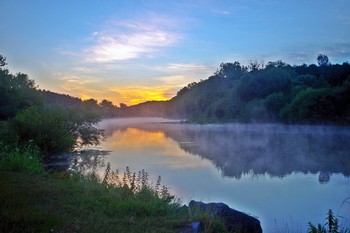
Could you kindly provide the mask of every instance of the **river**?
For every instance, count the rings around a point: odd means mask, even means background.
[[[341,205],[345,199],[350,196],[350,127],[267,124],[212,124],[206,125],[184,124],[165,119],[153,118],[136,118],[134,119],[107,119],[99,123],[99,127],[105,129],[106,139],[101,145],[100,150],[109,151],[99,158],[99,168],[101,172],[109,161],[113,170],[125,171],[127,166],[134,172],[144,169],[150,174],[150,180],[156,181],[159,174],[163,184],[170,188],[170,193],[175,194],[185,204],[192,199],[207,202],[223,202],[236,209],[257,217],[260,221],[264,232],[306,232],[309,221],[315,224],[324,222],[328,209],[332,209],[338,215],[340,222],[350,221],[350,204]]]

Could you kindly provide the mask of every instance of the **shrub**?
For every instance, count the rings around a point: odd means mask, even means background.
[[[59,108],[42,108],[37,106],[33,106],[16,115],[16,116],[10,123],[10,127],[17,136],[18,144],[25,144],[29,141],[31,141],[45,154],[62,152],[71,150],[75,142],[68,125],[68,116],[66,112]]]
[[[76,111],[64,109],[60,107],[53,107],[45,108],[36,106],[32,106],[17,115],[10,123],[10,128],[15,135],[17,135],[17,143],[22,145],[30,141],[39,148],[44,155],[65,152],[72,150],[74,146],[78,146],[94,144],[95,145],[99,143],[104,132],[94,127],[94,124],[98,121],[95,115],[79,113]]]

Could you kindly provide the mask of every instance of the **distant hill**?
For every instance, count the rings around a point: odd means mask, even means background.
[[[61,94],[45,90],[41,90],[41,92],[44,98],[44,104],[47,105],[58,105],[64,107],[74,108],[77,109],[82,108],[83,102],[80,98],[69,96],[71,95]]]
[[[166,113],[168,102],[169,101],[148,101],[146,102],[131,106],[122,108],[119,109],[120,117],[172,117]]]
[[[83,100],[79,98],[64,94],[61,94],[45,90],[40,90],[44,100],[44,104],[48,106],[60,106],[65,108],[78,109],[87,109],[91,111],[95,112],[99,114],[104,118],[109,117],[162,117],[166,116],[165,112],[167,101],[150,101],[131,106],[127,106],[123,104],[119,107],[115,106],[111,101],[104,100],[99,103],[95,99]]]

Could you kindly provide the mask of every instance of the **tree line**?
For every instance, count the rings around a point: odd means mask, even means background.
[[[281,61],[269,62],[266,66],[253,62],[247,66],[241,65],[238,61],[231,63],[222,63],[215,73],[207,79],[199,82],[191,83],[179,91],[175,97],[168,101],[164,115],[169,116],[189,119],[198,122],[230,122],[234,121],[247,122],[273,122],[296,123],[333,123],[346,124],[350,123],[350,65],[347,61],[342,64],[331,64],[327,56],[320,54],[317,58],[317,64],[292,66]]]
[[[278,122],[296,124],[350,124],[350,65],[347,61],[342,64],[331,64],[327,55],[319,54],[317,58],[317,64],[305,64],[292,66],[280,60],[273,62],[269,62],[264,65],[252,60],[248,66],[241,65],[238,61],[226,63],[222,63],[212,76],[198,82],[192,82],[177,92],[176,96],[167,101],[150,101],[131,106],[120,103],[120,107],[114,106],[111,101],[103,100],[99,105],[95,99],[87,100],[93,109],[103,117],[161,117],[187,119],[192,122],[202,123],[219,122]]]

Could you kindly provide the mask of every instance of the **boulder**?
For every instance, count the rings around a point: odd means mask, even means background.
[[[262,233],[262,229],[260,223],[258,219],[251,216],[242,212],[232,209],[224,203],[206,203],[194,201],[192,200],[189,204],[189,214],[192,215],[198,211],[202,211],[207,213],[215,218],[221,218],[228,232],[252,233]]]

